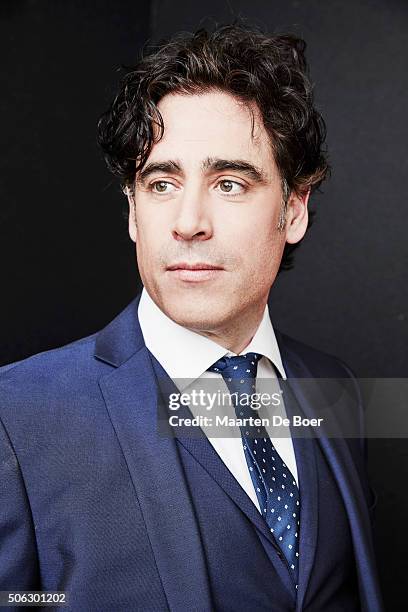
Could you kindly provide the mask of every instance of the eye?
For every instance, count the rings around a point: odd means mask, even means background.
[[[240,183],[227,179],[223,179],[216,185],[223,194],[232,195],[237,195],[241,194],[245,192],[245,186]]]
[[[151,184],[150,187],[153,192],[153,193],[160,194],[166,194],[171,192],[172,191],[171,187],[175,188],[174,187],[174,185],[168,181],[160,180],[161,181],[156,181]]]

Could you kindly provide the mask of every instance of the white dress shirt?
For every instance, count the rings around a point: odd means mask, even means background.
[[[204,378],[222,378],[221,374],[206,370],[223,356],[232,356],[236,355],[208,338],[177,324],[161,311],[149,295],[147,291],[143,289],[138,309],[139,321],[146,346],[177,386],[181,392],[186,391],[186,386],[192,381]],[[286,378],[276,338],[269,315],[268,307],[266,305],[263,317],[257,330],[251,341],[241,354],[253,352],[263,355],[258,364],[256,383],[256,392],[268,390],[261,385],[275,384],[274,390],[279,388],[278,380],[273,365],[277,368],[282,378]],[[261,511],[246,461],[240,433],[228,438],[210,437],[203,426],[208,439],[223,462],[256,506]],[[296,463],[292,440],[289,436],[276,438],[272,426],[266,428],[273,444],[297,482],[298,478]],[[278,410],[278,415],[286,416],[283,400]],[[225,383],[220,381],[225,387],[225,392],[229,393]],[[194,410],[191,406],[190,411],[194,414]],[[260,409],[258,416],[263,416]]]

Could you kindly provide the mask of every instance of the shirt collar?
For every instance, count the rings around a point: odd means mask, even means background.
[[[143,289],[138,309],[139,322],[146,346],[172,379],[187,379],[196,380],[213,364],[219,359],[226,355],[231,356],[236,355],[212,340],[176,323],[165,314],[155,303],[144,288]],[[254,352],[265,355],[279,371],[283,378],[286,378],[277,341],[270,318],[268,307],[266,306],[261,322],[254,336],[242,353]]]

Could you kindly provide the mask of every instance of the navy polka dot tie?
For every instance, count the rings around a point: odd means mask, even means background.
[[[287,561],[297,589],[298,577],[299,555],[298,549],[300,518],[300,503],[298,487],[293,476],[273,445],[264,427],[246,427],[241,427],[242,443],[248,467],[264,519]],[[240,393],[249,396],[256,391],[255,381],[257,373],[257,364],[262,355],[254,353],[248,353],[244,355],[221,358],[208,369],[222,375],[232,396],[237,418],[257,417],[258,413],[243,401],[241,406],[239,401]]]

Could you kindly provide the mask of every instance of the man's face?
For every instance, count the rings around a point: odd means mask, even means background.
[[[270,288],[277,274],[286,240],[295,242],[303,236],[307,223],[307,198],[290,200],[288,223],[283,231],[278,229],[283,199],[280,175],[274,160],[270,141],[255,106],[255,122],[253,132],[250,110],[224,92],[215,91],[199,95],[185,95],[173,94],[165,96],[158,105],[164,121],[164,137],[153,147],[147,162],[136,178],[134,199],[130,196],[129,232],[136,245],[138,265],[143,284],[160,309],[177,323],[200,333],[214,333],[235,326],[252,315],[261,316],[268,298]],[[293,218],[302,216],[301,231],[293,234]]]

